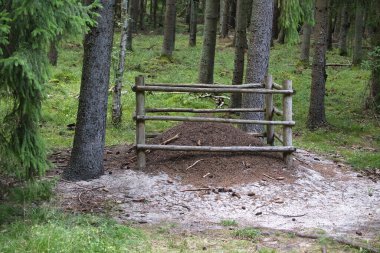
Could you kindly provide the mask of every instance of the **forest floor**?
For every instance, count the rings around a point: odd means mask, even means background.
[[[105,155],[106,174],[98,179],[90,181],[68,182],[61,179],[56,189],[59,205],[64,211],[91,213],[108,213],[121,223],[135,223],[147,230],[154,228],[164,228],[173,233],[186,233],[198,236],[223,232],[215,232],[227,225],[234,232],[252,228],[266,235],[249,247],[264,247],[282,252],[308,252],[320,249],[320,245],[311,239],[330,238],[367,247],[378,247],[380,220],[380,186],[377,182],[380,178],[380,172],[370,174],[353,172],[346,164],[331,161],[323,157],[304,150],[298,150],[294,157],[294,168],[288,170],[279,156],[271,154],[248,155],[244,154],[230,155],[155,151],[148,154],[148,164],[146,169],[142,171],[136,170],[134,150],[128,145],[120,145],[107,148]],[[230,125],[202,123],[203,124],[186,123],[177,126],[154,138],[151,142],[159,143],[178,135],[170,144],[195,145],[260,145],[260,140],[247,134]],[[55,151],[51,158],[58,168],[49,174],[56,176],[67,163],[70,154],[69,150]],[[285,233],[298,235],[297,239],[286,237],[274,237],[273,229]],[[207,248],[215,242],[196,244]]]

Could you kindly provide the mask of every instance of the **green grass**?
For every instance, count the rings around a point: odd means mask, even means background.
[[[219,223],[223,226],[228,227],[234,226],[238,226],[238,223],[234,220],[223,220]]]
[[[271,50],[270,72],[274,77],[274,81],[278,83],[285,79],[293,79],[293,87],[297,92],[294,98],[294,117],[296,121],[294,142],[297,147],[338,157],[358,168],[380,168],[380,155],[372,150],[380,150],[380,129],[379,122],[371,112],[363,110],[368,88],[369,71],[358,68],[350,68],[344,67],[327,69],[328,78],[326,86],[326,114],[330,127],[314,131],[307,130],[305,123],[307,118],[309,102],[311,77],[311,69],[300,67],[298,61],[299,50],[297,46],[277,45]],[[126,67],[124,82],[124,94],[122,98],[123,108],[123,123],[115,128],[108,120],[106,141],[107,145],[130,143],[134,141],[134,135],[135,127],[132,119],[135,103],[134,93],[130,90],[136,75],[145,75],[146,82],[189,83],[197,82],[199,61],[201,49],[201,40],[199,36],[197,46],[193,48],[188,46],[187,35],[178,34],[176,38],[176,49],[171,60],[160,57],[162,37],[157,35],[137,35],[134,39],[134,51],[127,54]],[[43,105],[43,118],[42,131],[49,148],[65,148],[71,146],[74,132],[67,129],[65,125],[76,122],[76,116],[81,74],[82,50],[80,43],[63,43],[60,51],[58,67],[52,69],[51,81],[46,88],[47,97]],[[215,106],[213,100],[201,98],[197,95],[179,94],[159,94],[155,93],[147,95],[147,106],[176,107],[191,107],[198,108]],[[227,84],[231,82],[233,71],[233,48],[228,46],[229,42],[218,42],[215,63],[215,82]],[[176,123],[170,122],[156,122],[147,123],[147,132],[163,131]],[[328,53],[328,62],[348,62],[349,58],[340,56],[334,51]],[[115,43],[119,42],[116,37]]]
[[[244,229],[239,229],[233,232],[234,236],[239,237],[237,238],[249,240],[256,241],[260,238],[261,234],[262,233],[258,230],[253,228],[242,228]]]

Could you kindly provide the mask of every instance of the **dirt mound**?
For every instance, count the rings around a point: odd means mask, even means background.
[[[266,152],[252,154],[244,153],[220,153],[169,151],[153,151],[147,155],[147,166],[144,172],[165,172],[175,179],[181,179],[183,183],[201,187],[225,187],[237,184],[241,184],[253,182],[259,180],[271,180],[275,179],[290,182],[294,180],[291,171],[287,170],[280,153],[264,153]],[[241,130],[229,124],[209,123],[194,123],[190,122],[181,124],[172,128],[148,142],[150,143],[159,144],[178,135],[178,138],[170,142],[171,145],[206,146],[264,146],[260,139],[247,134]]]

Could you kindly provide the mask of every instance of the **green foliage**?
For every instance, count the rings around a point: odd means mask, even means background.
[[[65,214],[61,212],[44,208],[28,208],[23,215],[23,219],[15,221],[5,226],[0,226],[0,252],[102,252],[151,252],[150,245],[141,231],[122,225],[117,224],[116,222],[107,218],[88,215],[79,215]],[[0,205],[0,213],[1,215],[2,205]]]
[[[364,61],[363,61],[362,65],[363,67],[372,71],[379,71],[380,69],[380,46],[376,46],[369,52],[368,53],[368,60]]]
[[[257,241],[260,237],[261,236],[261,232],[259,230],[252,228],[245,228],[243,229],[235,230],[233,234],[237,237],[241,239],[248,239],[253,241]]]
[[[10,201],[22,203],[46,201],[50,199],[53,195],[53,189],[55,185],[55,181],[41,180],[39,181],[29,181],[25,182],[22,186],[16,187],[10,190],[8,199],[9,197]]]
[[[16,0],[12,1],[0,1],[1,10],[0,17],[0,101],[5,101],[7,111],[0,114],[2,121],[0,125],[0,156],[9,158],[0,162],[9,164],[5,167],[15,175],[24,178],[30,178],[37,175],[42,175],[47,168],[46,155],[44,144],[39,134],[39,123],[41,116],[41,102],[44,96],[44,86],[48,78],[48,69],[47,54],[50,43],[68,34],[74,34],[79,35],[88,29],[86,25],[95,25],[93,8],[98,7],[97,3],[87,6],[82,6],[77,0],[31,1]]]
[[[279,20],[281,26],[284,30],[286,35],[286,42],[290,44],[294,44],[299,41],[299,37],[298,30],[300,25],[304,22],[313,25],[314,23],[314,0],[282,0],[278,2],[281,9],[281,14]]]
[[[239,224],[234,220],[223,220],[219,223],[223,226],[227,226],[226,227],[232,226],[236,226]]]

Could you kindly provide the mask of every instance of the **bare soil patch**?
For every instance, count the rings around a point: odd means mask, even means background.
[[[242,227],[252,226],[306,233],[320,233],[334,237],[348,239],[364,243],[375,242],[379,236],[380,220],[380,184],[373,180],[374,174],[366,175],[356,173],[344,164],[333,162],[323,157],[304,150],[298,150],[295,154],[295,167],[290,170],[286,168],[279,155],[262,153],[257,155],[245,154],[217,154],[170,152],[154,151],[148,155],[148,167],[143,171],[135,170],[135,153],[130,145],[109,147],[105,152],[105,175],[96,180],[74,182],[60,181],[57,188],[60,206],[65,210],[85,212],[110,212],[119,222],[133,222],[145,224],[159,224],[165,222],[182,224],[180,228],[191,231],[202,231],[206,229],[219,228],[221,220],[234,220]],[[191,145],[262,145],[260,140],[244,133],[230,125],[192,123],[178,125],[152,140],[153,143],[161,143],[179,134],[179,137],[169,144]],[[54,152],[51,160],[58,166],[51,174],[58,174],[67,163],[69,150]],[[193,167],[189,167],[198,161]]]

